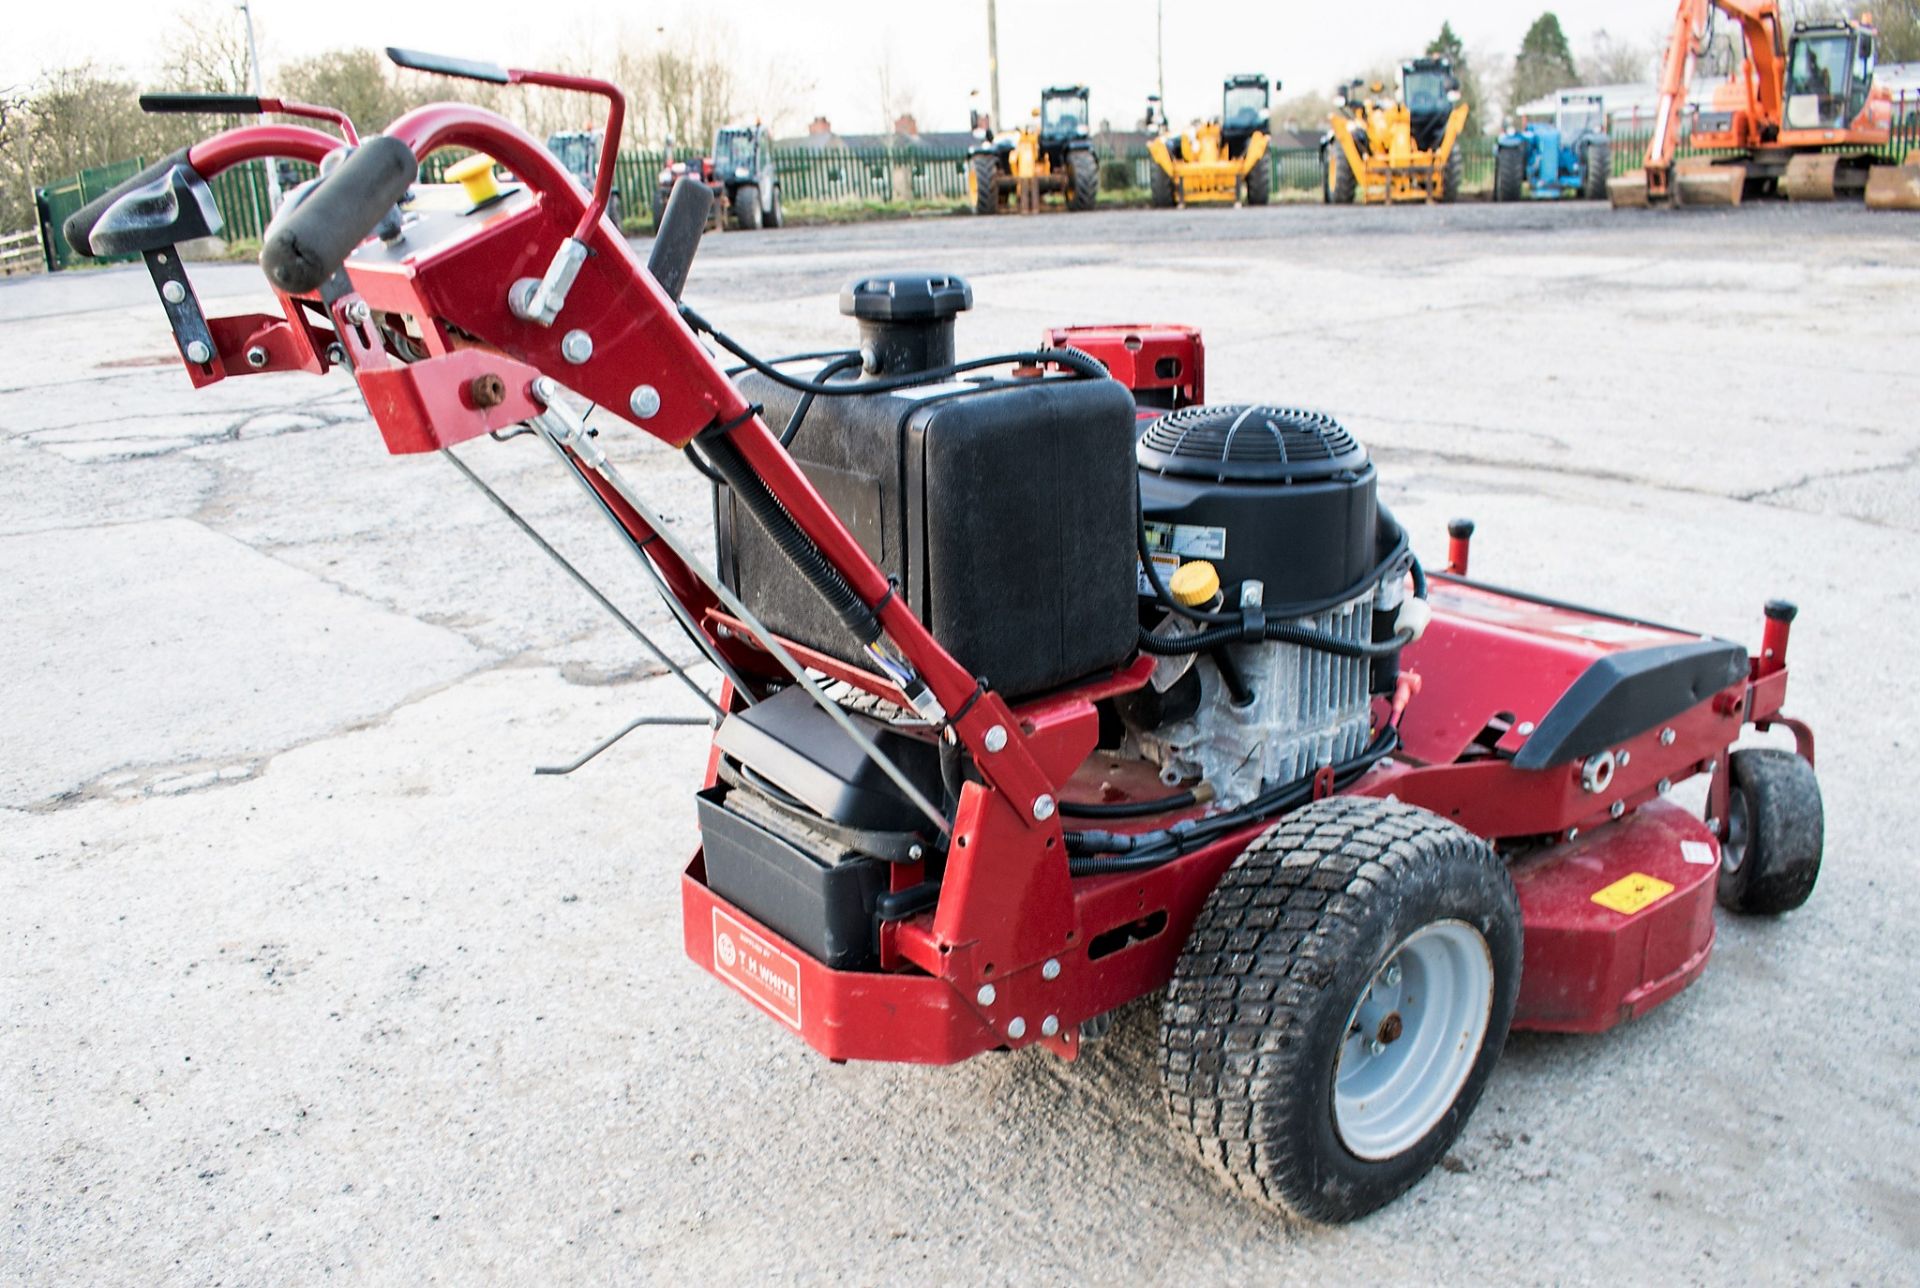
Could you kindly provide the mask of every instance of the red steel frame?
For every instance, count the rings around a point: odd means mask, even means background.
[[[346,265],[352,291],[330,302],[332,333],[315,323],[316,300],[283,298],[284,316],[215,321],[220,354],[195,383],[261,370],[326,370],[329,343],[341,343],[391,451],[404,454],[453,446],[536,413],[533,381],[544,371],[599,405],[623,409],[636,385],[652,385],[661,406],[640,428],[676,448],[717,423],[732,423],[735,446],[863,600],[949,713],[980,774],[960,795],[937,905],[928,913],[882,927],[880,971],[836,972],[797,951],[709,890],[697,852],[682,879],[686,951],[833,1058],[947,1063],[990,1049],[1040,1043],[1071,1059],[1080,1023],[1163,985],[1204,898],[1262,824],[1252,824],[1151,871],[1071,879],[1059,816],[1041,798],[1116,799],[1129,794],[1123,771],[1100,779],[1095,701],[1145,683],[1148,662],[1013,708],[955,662],[907,607],[678,315],[677,308],[552,156],[501,117],[466,105],[436,104],[407,113],[387,129],[420,156],[450,146],[485,152],[512,172],[524,189],[392,248],[368,243]],[[1580,788],[1577,765],[1526,774],[1501,757],[1459,758],[1497,712],[1514,718],[1499,748],[1509,753],[1585,665],[1621,644],[1568,631],[1614,620],[1436,576],[1433,626],[1403,660],[1426,686],[1403,720],[1404,751],[1351,789],[1416,802],[1491,839],[1534,838],[1539,855],[1516,871],[1530,936],[1520,1024],[1598,1030],[1654,1004],[1698,974],[1711,942],[1710,867],[1673,868],[1676,837],[1718,850],[1714,831],[1659,799],[1669,783],[1711,772],[1710,814],[1725,819],[1727,750],[1746,724],[1787,723],[1811,758],[1811,732],[1784,716],[1786,624],[1772,621],[1750,677],[1625,745],[1615,789],[1603,798]],[[590,468],[582,471],[718,648],[752,682],[781,675],[757,641]],[[189,159],[204,177],[243,161],[280,154],[317,162],[338,142],[300,126],[245,126],[198,144]],[[542,270],[570,234],[590,248],[558,326],[541,328],[508,309],[507,286]],[[1647,870],[1685,877],[1664,900],[1616,924],[1594,914],[1593,881],[1563,875]],[[1077,331],[1126,353],[1125,331],[1193,359],[1185,376],[1199,387],[1200,337],[1177,327]],[[427,356],[403,362],[372,327],[350,321],[363,304],[375,314],[410,321]],[[884,679],[786,642],[802,662],[884,696],[900,697]],[[593,335],[591,360],[571,364],[560,354],[561,335],[575,328]],[[736,963],[747,950],[777,981],[755,994]],[[926,876],[920,864],[895,866],[895,890]],[[251,342],[267,349],[263,366],[232,361]],[[1693,638],[1647,626],[1651,641]]]

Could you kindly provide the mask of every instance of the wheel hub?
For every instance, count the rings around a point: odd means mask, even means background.
[[[1336,1130],[1346,1148],[1361,1159],[1382,1160],[1401,1154],[1424,1138],[1451,1108],[1478,1058],[1489,1025],[1495,988],[1491,952],[1479,930],[1463,921],[1449,920],[1426,925],[1398,945],[1364,988],[1353,1009],[1335,1070],[1333,1106]]]

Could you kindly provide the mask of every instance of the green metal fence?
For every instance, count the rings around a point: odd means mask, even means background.
[[[773,155],[785,200],[836,203],[915,200],[964,202],[968,160],[960,148],[779,148]],[[111,164],[35,190],[50,269],[66,268],[77,258],[59,228],[70,213],[145,167],[145,157]],[[258,239],[266,225],[269,209],[264,163],[253,162],[223,173],[211,184],[230,239]],[[624,150],[616,160],[616,185],[622,193],[626,218],[644,222],[666,157],[660,150]],[[1271,171],[1275,194],[1319,192],[1324,182],[1324,159],[1319,148],[1274,148]],[[1895,100],[1893,139],[1885,154],[1895,161],[1920,148],[1920,95],[1904,94]],[[1462,140],[1465,188],[1480,191],[1491,186],[1495,146],[1492,139],[1477,137]],[[1637,170],[1650,132],[1629,124],[1612,133],[1615,172]],[[1129,176],[1135,189],[1148,187],[1152,162],[1143,149],[1109,161],[1102,174]],[[443,152],[430,157],[422,167],[423,178],[433,183],[461,153]],[[284,188],[313,174],[311,167],[283,161],[280,172]],[[1684,157],[1698,152],[1684,136],[1677,152]]]

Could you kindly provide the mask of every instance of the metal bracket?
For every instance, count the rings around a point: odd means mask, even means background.
[[[560,245],[543,278],[536,281],[530,278],[518,279],[509,290],[509,308],[516,316],[542,326],[551,326],[564,306],[569,292],[589,253],[588,247],[576,238],[569,237]]]
[[[184,359],[191,364],[212,372],[220,357],[203,312],[175,248],[170,246],[163,249],[144,251],[143,257],[160,298],[176,342]]]
[[[544,765],[534,767],[534,775],[565,775],[574,772],[607,750],[636,729],[651,726],[691,726],[711,727],[715,721],[705,717],[676,717],[642,716],[633,720],[574,760],[564,765]]]

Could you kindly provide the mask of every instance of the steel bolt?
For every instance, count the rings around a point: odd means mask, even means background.
[[[189,361],[198,364],[205,364],[210,362],[212,357],[212,350],[206,342],[199,340],[193,340],[188,343],[185,349],[185,354]]]
[[[981,1007],[991,1007],[997,999],[997,991],[991,983],[981,985],[976,995],[976,1000]]]
[[[1717,773],[1719,767],[1717,759],[1709,762],[1706,767],[1706,771],[1709,775]]]
[[[1017,1040],[1024,1036],[1026,1029],[1024,1018],[1016,1016],[1008,1023],[1007,1032],[1010,1038]]]
[[[1053,1037],[1058,1033],[1060,1026],[1057,1016],[1049,1015],[1044,1018],[1041,1027],[1041,1034],[1046,1037]]]
[[[988,752],[998,752],[1004,749],[1007,744],[1008,738],[1007,731],[1003,726],[996,724],[988,729],[984,735],[983,740],[985,748]]]
[[[576,329],[566,333],[562,340],[561,351],[566,361],[576,365],[584,363],[591,358],[594,348],[591,336],[584,330]]]
[[[662,403],[660,395],[653,386],[644,384],[637,387],[632,391],[629,402],[630,409],[638,419],[644,420],[649,419],[660,411]]]
[[[1529,735],[1534,731],[1535,727],[1534,723],[1530,721],[1522,721],[1517,727],[1517,732],[1522,735]]]
[[[1616,819],[1621,818],[1625,811],[1625,805],[1623,800],[1617,800],[1610,806],[1609,813],[1611,818]]]
[[[1669,746],[1673,745],[1677,737],[1676,731],[1671,727],[1665,727],[1659,736],[1659,740],[1662,746]]]
[[[161,285],[161,294],[166,303],[177,304],[182,303],[187,295],[184,285],[176,280],[170,280]]]
[[[365,325],[371,318],[371,309],[363,299],[357,299],[350,302],[345,311],[345,315],[348,321],[354,325]]]
[[[919,861],[924,858],[925,851],[922,845],[915,843],[909,846],[907,853],[910,861]]]
[[[1662,796],[1669,794],[1672,788],[1672,779],[1664,778],[1659,781],[1657,789]]]
[[[245,356],[249,365],[257,369],[266,367],[269,360],[269,354],[266,348],[260,345],[255,345],[248,348]]]
[[[1580,830],[1578,827],[1568,828],[1567,839],[1570,841],[1577,839],[1580,834]]]
[[[1033,817],[1040,822],[1050,819],[1055,813],[1056,803],[1053,797],[1047,794],[1042,794],[1034,800],[1032,808]]]
[[[1402,977],[1401,969],[1396,961],[1388,964],[1383,973],[1383,980],[1389,987],[1398,985]]]
[[[1371,1054],[1377,1056],[1383,1054],[1385,1050],[1385,1044],[1376,1039],[1368,1042],[1368,1049]]]
[[[328,345],[326,352],[326,358],[329,364],[334,366],[343,365],[346,361],[346,353],[344,347],[338,343]]]
[[[1061,972],[1061,966],[1057,959],[1049,959],[1043,964],[1041,972],[1043,979],[1050,981],[1058,978]]]
[[[1623,749],[1618,753],[1616,760],[1616,765],[1623,768],[1630,764],[1631,760],[1631,755],[1630,751]]]
[[[1705,828],[1717,835],[1721,832],[1720,820],[1716,817],[1709,816],[1704,821]]]

